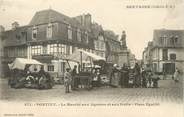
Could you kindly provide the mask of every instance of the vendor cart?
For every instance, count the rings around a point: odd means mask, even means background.
[[[10,79],[9,80],[9,85],[13,88],[29,88],[44,89],[48,89],[52,88],[54,84],[53,80],[48,73],[45,72],[43,68],[43,64],[38,61],[33,59],[17,58],[10,64],[8,64],[11,71],[11,75],[12,75]]]
[[[74,52],[74,53],[67,57],[67,61],[72,61],[78,63],[79,73],[75,76],[73,76],[73,78],[74,82],[78,82],[78,87],[76,88],[81,88],[90,89],[94,86],[93,83],[95,79],[96,78],[94,73],[92,72],[93,64],[94,61],[102,60],[105,61],[105,58],[101,57],[89,52],[79,49]],[[88,66],[90,65],[91,67]],[[69,62],[68,63],[69,65]]]

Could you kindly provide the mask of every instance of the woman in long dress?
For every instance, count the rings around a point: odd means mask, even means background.
[[[174,73],[174,80],[176,83],[179,82],[179,71],[176,67],[176,69]]]

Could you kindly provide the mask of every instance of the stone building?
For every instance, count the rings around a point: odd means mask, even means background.
[[[152,61],[151,54],[151,50],[153,46],[153,42],[152,41],[148,42],[148,44],[146,48],[145,47],[142,55],[143,64],[144,62],[143,67],[147,68],[145,67],[150,68],[151,66],[151,59]]]
[[[184,30],[175,30],[162,29],[158,30],[154,30],[153,40],[149,46],[148,44],[148,46],[143,53],[143,56],[145,59],[146,55],[149,60],[149,63],[147,64],[150,64],[153,71],[158,72],[164,72],[168,74],[173,74],[176,68],[180,69],[182,71],[184,68],[183,69],[184,63]]]
[[[67,16],[51,9],[47,9],[49,10],[45,10],[37,12],[31,20],[29,24],[25,26],[19,26],[17,22],[13,23],[12,25],[12,29],[4,32],[3,42],[4,54],[4,58],[2,62],[4,66],[3,69],[5,73],[8,71],[7,63],[9,63],[13,61],[16,57],[27,58],[31,59],[32,58],[36,59],[40,61],[45,64],[44,66],[46,71],[54,73],[59,73],[56,75],[62,76],[64,72],[66,64],[66,61],[63,61],[63,57],[64,58],[68,55],[72,54],[76,49],[82,49],[90,52],[95,49],[94,48],[94,43],[89,30],[84,26],[80,24],[80,22],[73,18]]]
[[[125,46],[122,46],[119,40],[117,35],[112,31],[108,30],[103,30],[102,26],[95,22],[92,22],[92,18],[90,14],[84,14],[74,17],[70,17],[51,9],[46,9],[48,10],[44,10],[36,12],[29,24],[24,26],[20,26],[18,22],[12,23],[12,28],[9,30],[5,30],[1,25],[0,30],[0,39],[2,45],[0,49],[1,49],[1,62],[3,69],[0,71],[4,72],[1,74],[9,75],[8,63],[10,63],[17,57],[21,58],[36,59],[43,63],[45,71],[55,74],[59,77],[63,76],[63,74],[67,65],[66,61],[62,59],[76,51],[74,50],[81,49],[93,53],[102,57],[106,58],[107,62],[114,64],[119,64],[121,67],[126,61],[128,65],[128,53],[126,45],[126,36],[124,31],[124,39],[123,41]]]

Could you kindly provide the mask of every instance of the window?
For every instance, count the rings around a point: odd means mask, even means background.
[[[176,54],[170,54],[170,60],[176,60]]]
[[[161,36],[160,38],[160,44],[163,45],[164,44],[164,40]]]
[[[53,26],[50,22],[47,27],[47,31],[46,34],[47,38],[51,38],[52,36],[52,28]]]
[[[48,71],[54,71],[54,65],[48,65]]]
[[[21,48],[17,48],[17,56],[22,57],[24,56],[24,48],[20,47]]]
[[[50,54],[52,54],[56,56],[57,56],[60,55],[58,56],[62,55],[66,55],[66,51],[65,48],[66,50],[66,45],[60,44],[51,44],[50,47]]]
[[[43,47],[43,54],[47,54],[47,46],[45,44]]]
[[[71,41],[72,37],[72,29],[70,25],[68,25],[68,39],[70,39]]]
[[[173,35],[170,39],[170,42],[173,46],[174,44],[174,37]]]
[[[34,55],[40,55],[42,50],[42,47],[40,46],[32,46],[31,49],[31,54]]]
[[[164,41],[164,45],[167,45],[167,36],[165,34],[163,37]]]
[[[70,46],[68,44],[66,47],[66,55],[69,55],[70,53]]]
[[[81,41],[81,33],[80,29],[77,29],[77,39],[80,43]]]
[[[32,38],[34,41],[37,37],[37,27],[35,25],[32,30]]]
[[[89,41],[88,36],[88,32],[86,30],[85,33],[85,41],[88,45]]]
[[[100,42],[98,41],[94,41],[96,42],[95,46],[96,44],[96,49],[99,50],[100,44]]]
[[[163,57],[162,55],[163,60],[168,60],[168,49],[163,49]]]
[[[170,40],[171,45],[177,45],[178,43],[178,36],[172,36],[171,35]]]
[[[105,50],[105,45],[103,41],[101,41],[101,50]]]
[[[175,36],[174,40],[174,44],[177,44],[178,42],[178,36]]]
[[[167,43],[167,36],[165,35],[160,37],[160,41],[161,45],[166,45]]]
[[[10,57],[15,57],[15,48],[7,48],[7,56]]]
[[[58,51],[56,50],[58,49],[57,44],[51,44],[50,47],[50,54],[57,54]]]
[[[62,54],[65,54],[65,45],[62,44],[58,44],[58,52]]]

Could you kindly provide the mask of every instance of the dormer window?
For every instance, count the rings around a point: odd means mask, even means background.
[[[172,45],[176,45],[178,42],[178,36],[171,36],[170,41]]]
[[[47,38],[52,38],[52,34],[53,30],[52,28],[53,26],[50,22],[47,27],[47,29],[46,34]]]
[[[174,36],[171,36],[170,38],[170,42],[173,46],[174,44],[174,40],[175,40]]]
[[[72,37],[72,30],[71,25],[68,25],[68,39],[70,39],[71,41]]]
[[[163,37],[160,37],[160,44],[163,45],[164,44],[164,40]]]
[[[37,37],[37,27],[35,25],[32,30],[32,38],[34,41]]]
[[[164,35],[160,37],[160,42],[162,45],[166,45],[167,43],[167,37],[168,36]]]
[[[177,44],[178,42],[178,36],[176,35],[174,39],[174,43]]]

